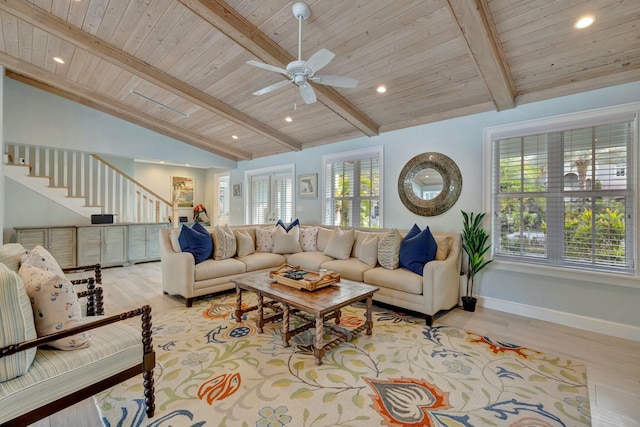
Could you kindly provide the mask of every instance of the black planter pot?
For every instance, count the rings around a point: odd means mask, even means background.
[[[475,311],[477,300],[478,299],[474,297],[464,296],[462,298],[463,305],[463,309],[466,311],[471,312],[475,312]]]

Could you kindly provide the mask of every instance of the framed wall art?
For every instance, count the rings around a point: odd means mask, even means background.
[[[317,189],[317,181],[318,173],[313,173],[311,174],[298,175],[298,185],[299,197],[317,197],[318,192]]]
[[[233,196],[236,197],[242,197],[242,184],[240,183],[238,184],[234,184],[232,188],[233,188]]]
[[[177,208],[194,208],[195,179],[191,177],[171,176],[171,188],[173,201],[177,202]]]

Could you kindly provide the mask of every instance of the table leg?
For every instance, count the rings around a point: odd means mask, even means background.
[[[316,330],[314,347],[315,365],[322,365],[322,358],[324,354],[324,342],[323,338],[324,330],[324,326],[323,317],[321,316],[316,318]]]
[[[339,308],[336,313],[335,324],[338,325],[340,324],[341,311]]]
[[[372,325],[373,327],[372,318],[372,295],[369,295],[366,300],[366,335],[371,335],[372,333]]]
[[[259,293],[257,298],[258,302],[258,317],[256,321],[257,325],[258,333],[263,333],[264,320],[263,311],[264,313],[263,300],[264,298],[262,294]]]
[[[235,312],[236,322],[241,322],[243,314],[242,307],[242,290],[237,284],[236,287],[236,308]]]
[[[289,347],[290,345],[289,341],[290,335],[289,337],[290,317],[290,309],[289,304],[283,303],[283,318],[282,331],[283,347]]]

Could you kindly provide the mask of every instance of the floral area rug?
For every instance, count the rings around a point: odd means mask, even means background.
[[[191,308],[179,308],[153,316],[153,341],[157,358],[155,373],[156,412],[152,420],[145,417],[141,375],[95,396],[95,400],[105,426],[253,426],[261,427],[386,426],[511,426],[515,427],[590,426],[590,416],[585,366],[576,362],[446,326],[425,327],[424,320],[374,306],[372,335],[349,336],[350,340],[327,352],[321,366],[316,366],[312,350],[315,330],[311,329],[293,338],[287,349],[282,344],[280,323],[268,324],[260,335],[255,326],[256,311],[250,312],[238,324],[234,316],[235,294],[228,294],[206,301],[200,301]],[[353,328],[364,320],[364,304],[356,304],[342,310],[340,327]],[[255,304],[255,295],[245,292],[242,303]]]

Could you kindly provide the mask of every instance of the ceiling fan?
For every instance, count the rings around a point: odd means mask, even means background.
[[[327,65],[336,55],[325,48],[321,49],[314,54],[306,61],[302,60],[302,22],[310,16],[311,10],[307,4],[300,2],[292,6],[293,15],[298,21],[298,59],[288,64],[285,69],[267,64],[251,60],[246,63],[259,68],[280,73],[286,76],[289,80],[279,82],[264,88],[253,93],[253,95],[262,95],[285,86],[291,82],[295,83],[299,88],[301,97],[306,104],[310,104],[316,102],[316,97],[315,92],[309,82],[338,87],[349,88],[354,88],[359,84],[357,80],[347,77],[327,75],[316,75],[315,73]]]

